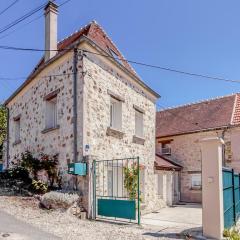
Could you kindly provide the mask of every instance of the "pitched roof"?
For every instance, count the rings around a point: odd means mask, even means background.
[[[174,161],[164,156],[157,154],[156,154],[155,159],[155,163],[154,163],[156,171],[157,170],[181,170],[182,166]]]
[[[233,125],[237,125],[240,124],[240,94],[234,94],[226,96],[191,104],[181,106],[164,110],[157,112],[156,119],[156,136],[159,137],[171,136],[188,133],[211,129],[215,129]]]
[[[66,49],[67,49],[77,42],[81,37],[85,37],[91,41],[99,47],[110,56],[114,57],[111,52],[115,52],[114,53],[121,61],[122,66],[137,78],[140,83],[146,88],[152,92],[156,97],[160,97],[158,94],[151,89],[144,83],[142,81],[139,77],[135,71],[127,61],[121,59],[125,59],[124,57],[113,42],[112,41],[107,35],[100,25],[95,22],[97,21],[93,21],[88,24],[74,33],[69,36],[58,43],[57,47],[59,51],[53,59],[53,60],[64,51],[60,51]],[[34,75],[40,68],[45,66],[45,64],[49,64],[44,62],[44,57],[41,58],[41,59],[27,79],[20,87],[5,103],[6,104],[24,88],[31,80],[31,79]]]

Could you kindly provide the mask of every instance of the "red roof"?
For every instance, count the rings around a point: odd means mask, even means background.
[[[170,159],[169,159],[166,157],[156,154],[155,159],[155,169],[158,170],[181,170],[182,166],[179,164]]]
[[[107,35],[100,25],[99,25],[94,21],[90,22],[90,23],[62,41],[58,43],[58,50],[62,50],[66,48],[77,40],[82,36],[86,36],[105,51],[111,55],[110,50],[114,51],[118,57],[118,58],[123,59],[125,58],[123,56],[111,40]],[[136,75],[136,73],[133,69],[126,61],[122,61],[125,68],[126,68],[135,75]]]
[[[107,53],[104,54],[117,58],[121,59],[121,64],[131,73],[135,76],[144,87],[150,91],[157,97],[159,97],[159,95],[150,88],[144,83],[142,81],[128,62],[122,59],[125,59],[115,45],[107,35],[100,25],[98,25],[94,20],[87,25],[63,40],[58,43],[58,47],[57,47],[59,51],[57,54],[58,55],[62,52],[59,50],[63,50],[66,49],[76,42],[82,37],[85,37],[91,41],[97,46]],[[39,62],[30,75],[26,81],[5,101],[6,106],[29,82],[31,82],[32,78],[41,67],[43,68],[45,67],[44,56]],[[114,55],[112,53],[113,51]]]
[[[156,119],[156,136],[159,137],[171,136],[188,133],[210,129],[222,128],[223,127],[240,124],[240,95],[236,94],[232,95],[226,96],[214,99],[186,105],[157,112]]]

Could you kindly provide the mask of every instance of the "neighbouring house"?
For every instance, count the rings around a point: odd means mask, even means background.
[[[166,167],[161,170],[162,175],[166,173],[174,179],[171,183],[167,191],[175,201],[194,202],[201,202],[201,153],[199,140],[206,137],[221,137],[225,140],[224,161],[224,166],[231,167],[240,173],[240,150],[239,146],[240,140],[240,94],[235,94],[204,101],[171,108],[157,112],[156,123],[156,169],[160,168],[164,165],[164,161],[180,167],[176,169],[172,165],[168,170]],[[161,186],[162,180],[160,177],[159,183]]]
[[[9,112],[8,152],[6,162],[7,166],[17,156],[27,150],[37,154],[43,152],[47,154],[58,154],[60,162],[60,167],[63,177],[63,183],[64,187],[71,187],[75,182],[75,178],[67,173],[68,164],[72,162],[80,162],[87,156],[91,156],[96,160],[129,158],[139,156],[141,168],[141,193],[143,197],[143,205],[147,212],[162,207],[162,200],[158,197],[157,176],[154,172],[155,150],[155,125],[156,111],[155,102],[160,96],[146,85],[123,57],[118,49],[101,27],[94,21],[82,28],[63,40],[57,43],[57,16],[58,12],[56,4],[49,2],[45,9],[45,50],[45,54],[24,83],[7,100],[5,104]],[[88,184],[86,179],[81,182],[82,177],[79,177],[79,191],[88,199],[85,189]],[[106,191],[111,191],[115,182],[106,183]],[[112,181],[107,176],[105,180]]]

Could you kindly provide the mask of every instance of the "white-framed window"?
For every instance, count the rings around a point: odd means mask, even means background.
[[[18,118],[14,120],[15,128],[15,142],[19,142],[21,138],[20,137],[20,129],[21,131],[20,122],[20,118]]]
[[[144,133],[143,115],[143,113],[139,111],[136,108],[135,111],[135,135],[139,137],[143,137]]]
[[[110,103],[110,127],[115,129],[120,130],[122,129],[122,103],[121,101],[116,99],[112,97],[111,96]]]
[[[56,128],[58,123],[57,122],[57,96],[54,97],[46,100],[46,112],[45,117],[46,115],[46,121],[45,128],[47,129],[52,128]]]
[[[201,173],[194,173],[196,174],[191,174],[191,188],[194,189],[201,189],[202,185]]]

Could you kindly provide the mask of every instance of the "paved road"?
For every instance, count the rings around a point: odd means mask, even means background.
[[[61,239],[57,237],[48,233],[42,231],[24,222],[19,220],[8,214],[1,211],[0,212],[0,240],[57,240]]]

